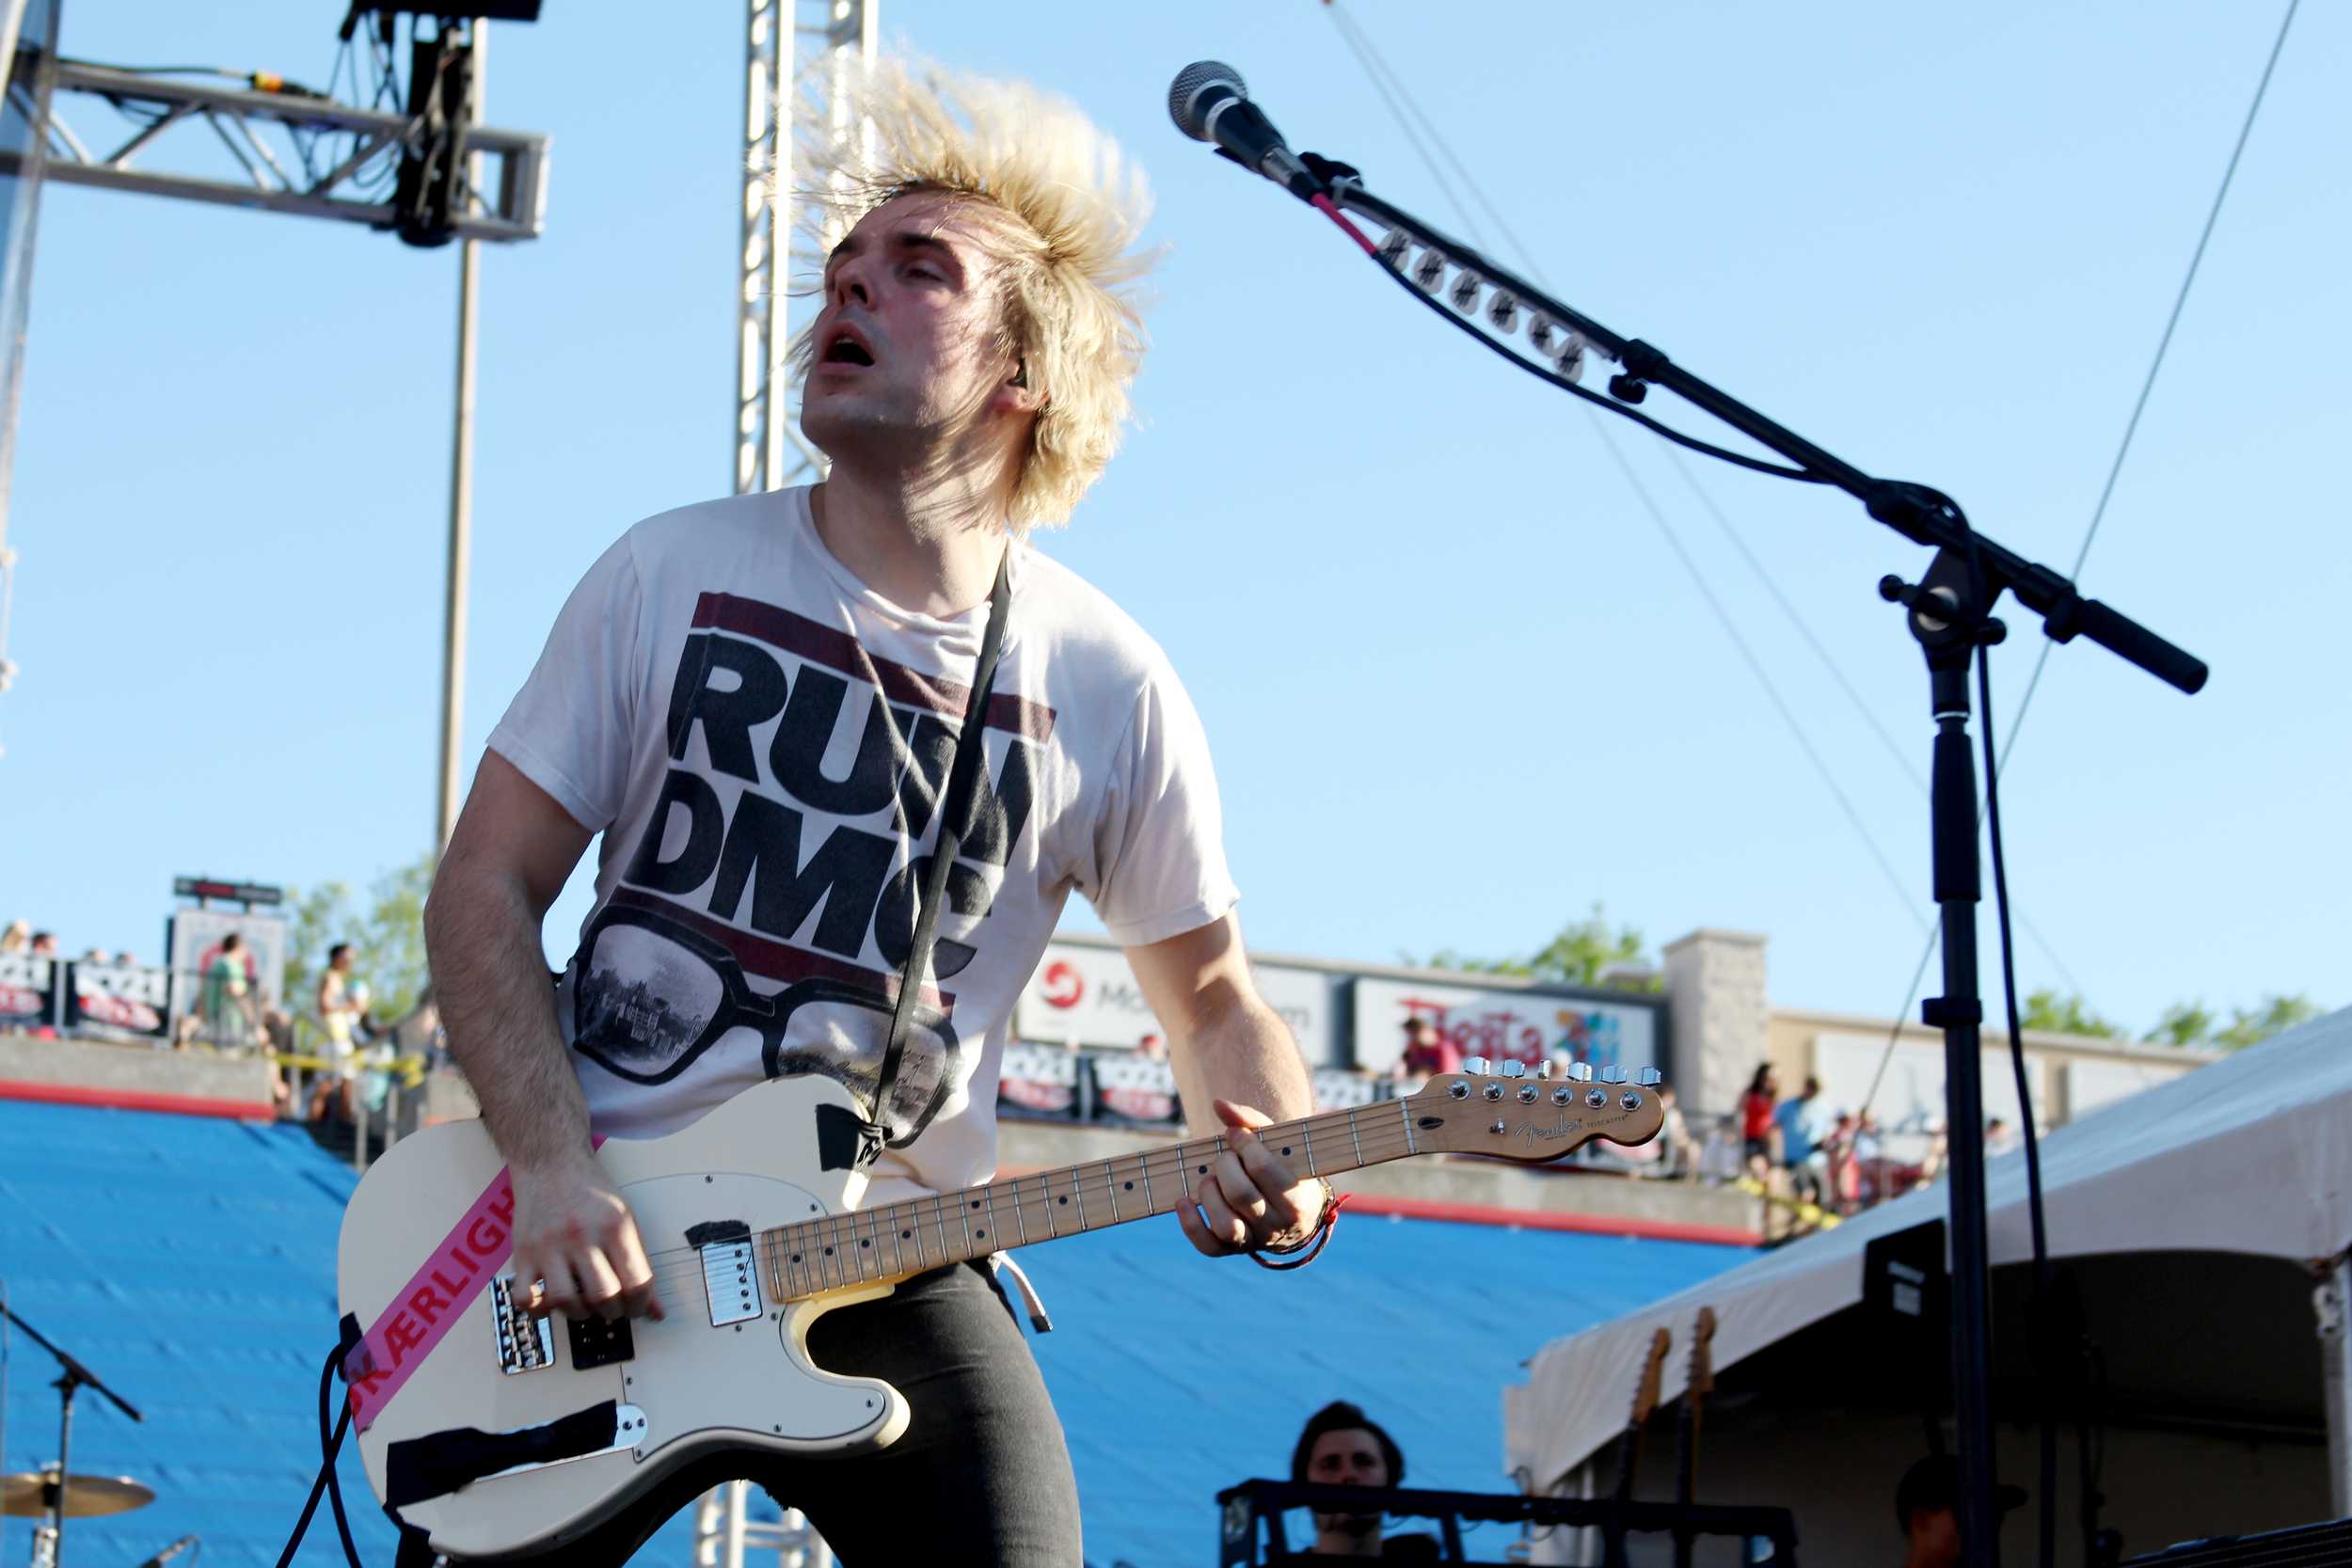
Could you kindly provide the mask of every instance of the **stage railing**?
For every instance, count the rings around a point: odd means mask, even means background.
[[[1526,1560],[1502,1553],[1474,1559],[1466,1555],[1465,1522],[1518,1524],[1524,1537],[1538,1529],[1591,1529],[1601,1543],[1601,1568],[1624,1568],[1629,1536],[1651,1535],[1692,1540],[1711,1537],[1739,1539],[1743,1564],[1797,1568],[1797,1530],[1790,1510],[1750,1505],[1699,1505],[1392,1488],[1372,1488],[1253,1480],[1218,1492],[1218,1568],[1253,1568],[1300,1560],[1286,1537],[1284,1513],[1297,1509],[1328,1513],[1365,1513],[1369,1503],[1387,1515],[1431,1520],[1439,1533],[1418,1560],[1493,1568]],[[1391,1546],[1377,1556],[1359,1559],[1317,1557],[1315,1562],[1395,1560],[1405,1554]]]

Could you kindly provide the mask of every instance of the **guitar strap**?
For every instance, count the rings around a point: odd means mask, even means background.
[[[914,1011],[929,970],[948,875],[970,827],[979,775],[985,764],[984,728],[1009,614],[1010,546],[1009,541],[992,591],[989,616],[962,723],[955,743],[941,810],[937,841],[921,887],[913,941],[901,976],[886,1048],[871,1101],[871,1117],[861,1142],[859,1166],[870,1165],[899,1131],[887,1123],[888,1096],[901,1062]]]

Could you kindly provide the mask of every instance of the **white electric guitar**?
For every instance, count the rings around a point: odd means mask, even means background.
[[[859,1113],[849,1092],[826,1077],[766,1081],[670,1138],[603,1143],[598,1159],[634,1212],[667,1316],[612,1323],[529,1316],[511,1277],[511,1193],[501,1158],[480,1121],[445,1123],[398,1142],[369,1170],[344,1215],[338,1271],[340,1305],[366,1339],[346,1360],[357,1440],[376,1496],[454,1558],[545,1551],[580,1539],[685,1461],[719,1449],[844,1456],[895,1442],[910,1418],[905,1398],[882,1381],[836,1376],[809,1362],[807,1327],[826,1310],[887,1293],[899,1279],[1004,1249],[1175,1212],[1226,1145],[1211,1137],[862,1211],[854,1161]],[[1258,1135],[1299,1174],[1327,1176],[1417,1154],[1456,1153],[1548,1162],[1597,1138],[1631,1146],[1653,1138],[1662,1123],[1654,1080],[1524,1077],[1514,1062],[1493,1076],[1474,1058],[1468,1071],[1436,1076],[1416,1095],[1263,1128]]]

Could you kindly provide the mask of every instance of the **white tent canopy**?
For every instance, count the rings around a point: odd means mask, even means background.
[[[2126,1100],[2044,1138],[2042,1146],[2046,1227],[2053,1258],[2150,1251],[2217,1251],[2310,1262],[2337,1259],[2352,1244],[2352,1007]],[[1948,1189],[1943,1183],[1877,1208],[1834,1230],[1791,1244],[1629,1316],[1547,1345],[1531,1360],[1529,1383],[1504,1389],[1505,1465],[1546,1491],[1618,1433],[1625,1424],[1627,1391],[1656,1328],[1683,1329],[1702,1303],[1716,1309],[1712,1361],[1718,1371],[1862,1300],[1865,1248],[1872,1240],[1944,1217]],[[1994,1159],[1988,1169],[1990,1253],[1995,1266],[2031,1258],[2023,1153]],[[1681,1393],[1685,1368],[1670,1358],[1662,1396]]]

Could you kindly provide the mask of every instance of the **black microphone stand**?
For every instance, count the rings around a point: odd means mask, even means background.
[[[143,1416],[69,1353],[50,1341],[4,1304],[0,1304],[0,1313],[57,1360],[63,1371],[55,1384],[60,1394],[60,1431],[56,1462],[56,1479],[43,1486],[44,1500],[48,1506],[49,1568],[61,1568],[66,1498],[65,1494],[71,1472],[69,1464],[74,1397],[81,1386],[89,1386],[135,1421],[143,1422]]]
[[[2007,628],[1990,613],[2005,591],[2042,618],[2045,633],[2060,643],[2081,634],[2186,693],[2201,690],[2208,674],[2204,664],[2096,600],[2084,598],[2065,577],[1974,532],[1955,502],[1928,486],[1870,477],[1688,372],[1652,344],[1621,337],[1367,191],[1355,170],[1308,153],[1305,164],[1328,181],[1330,203],[1374,220],[1389,232],[1375,254],[1409,292],[1435,293],[1444,271],[1428,263],[1440,257],[1463,275],[1451,291],[1456,309],[1475,317],[1479,287],[1495,292],[1488,318],[1500,327],[1524,320],[1537,351],[1553,355],[1563,373],[1550,372],[1507,345],[1488,343],[1527,369],[1571,390],[1580,340],[1623,367],[1608,387],[1618,404],[1639,404],[1651,385],[1667,389],[1794,464],[1802,477],[1835,485],[1862,501],[1870,516],[1936,552],[1915,586],[1890,575],[1878,584],[1882,597],[1906,606],[1908,626],[1926,658],[1935,735],[1931,776],[1932,884],[1941,917],[1944,993],[1922,1003],[1922,1022],[1944,1032],[1950,1163],[1951,1354],[1960,1494],[1957,1515],[1965,1560],[1974,1568],[1994,1568],[1999,1554],[1991,1503],[1990,1318],[1976,908],[1980,899],[1977,781],[1968,733],[1970,666],[1979,648],[2004,640]],[[1418,289],[1404,271],[1412,245],[1422,249]],[[1563,327],[1572,335],[1561,350],[1546,346]]]

